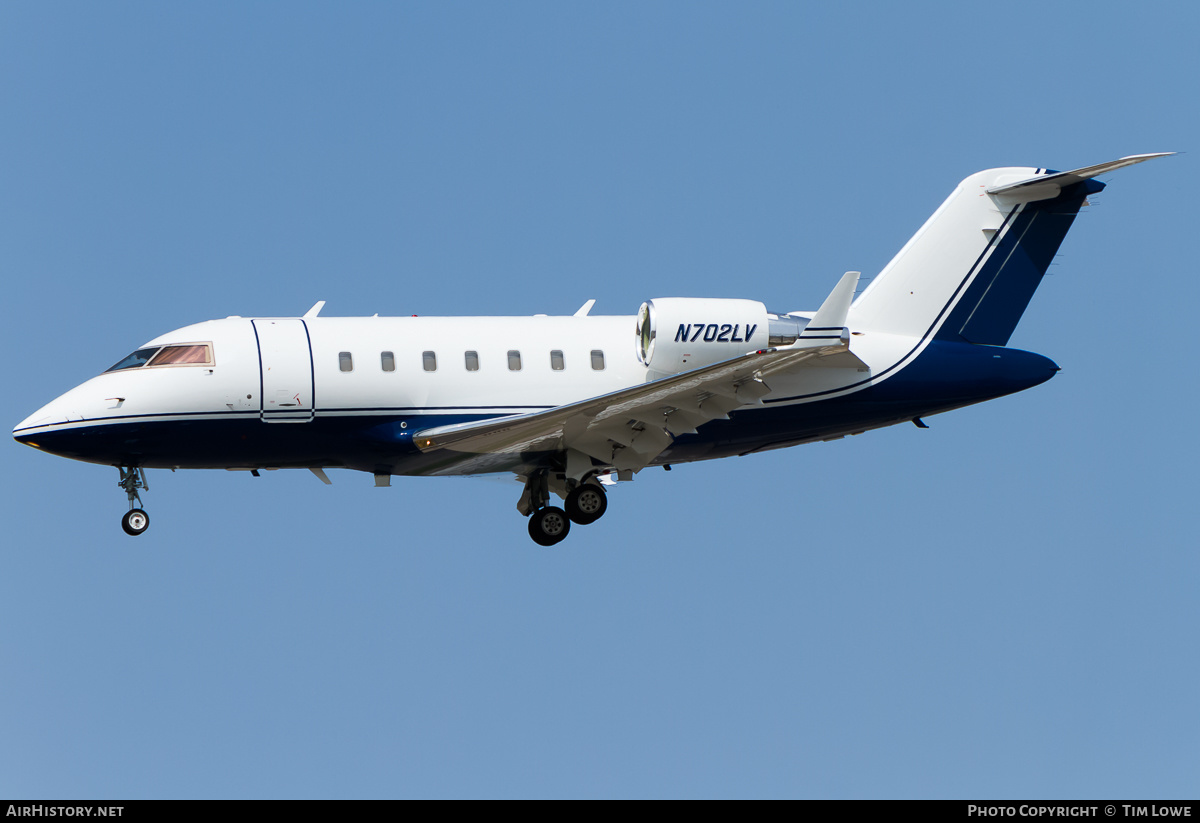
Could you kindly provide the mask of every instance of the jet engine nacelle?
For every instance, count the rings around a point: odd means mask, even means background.
[[[769,316],[763,303],[739,299],[657,298],[642,304],[637,317],[637,351],[640,361],[654,372],[663,375],[675,374],[727,360],[768,346]]]

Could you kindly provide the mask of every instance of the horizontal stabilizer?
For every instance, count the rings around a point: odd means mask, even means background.
[[[1070,171],[1046,174],[1013,182],[1002,183],[987,188],[987,194],[1020,200],[1036,201],[1056,196],[1063,188],[1121,168],[1153,159],[1172,155],[1174,152],[1132,155],[1117,160]]]

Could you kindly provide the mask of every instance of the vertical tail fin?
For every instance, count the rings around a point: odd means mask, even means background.
[[[1092,177],[1164,154],[1129,156],[1117,161],[1061,173],[1022,167],[990,169],[967,177],[860,296],[851,309],[851,324],[860,328],[921,338],[927,337],[1005,346],[1087,196],[1105,188]]]

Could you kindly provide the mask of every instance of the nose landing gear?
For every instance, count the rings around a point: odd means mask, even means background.
[[[118,467],[120,474],[119,486],[126,492],[130,509],[122,518],[122,527],[126,534],[133,536],[138,536],[148,529],[149,521],[149,515],[141,508],[142,504],[138,492],[138,488],[148,490],[148,483],[143,469],[132,467],[126,468]]]

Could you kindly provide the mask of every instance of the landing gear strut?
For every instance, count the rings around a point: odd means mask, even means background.
[[[148,483],[143,469],[132,467],[126,468],[118,467],[120,474],[119,486],[126,492],[130,509],[122,518],[122,528],[129,536],[136,536],[141,534],[149,527],[149,515],[141,508],[142,504],[138,492],[138,488],[148,490]]]

